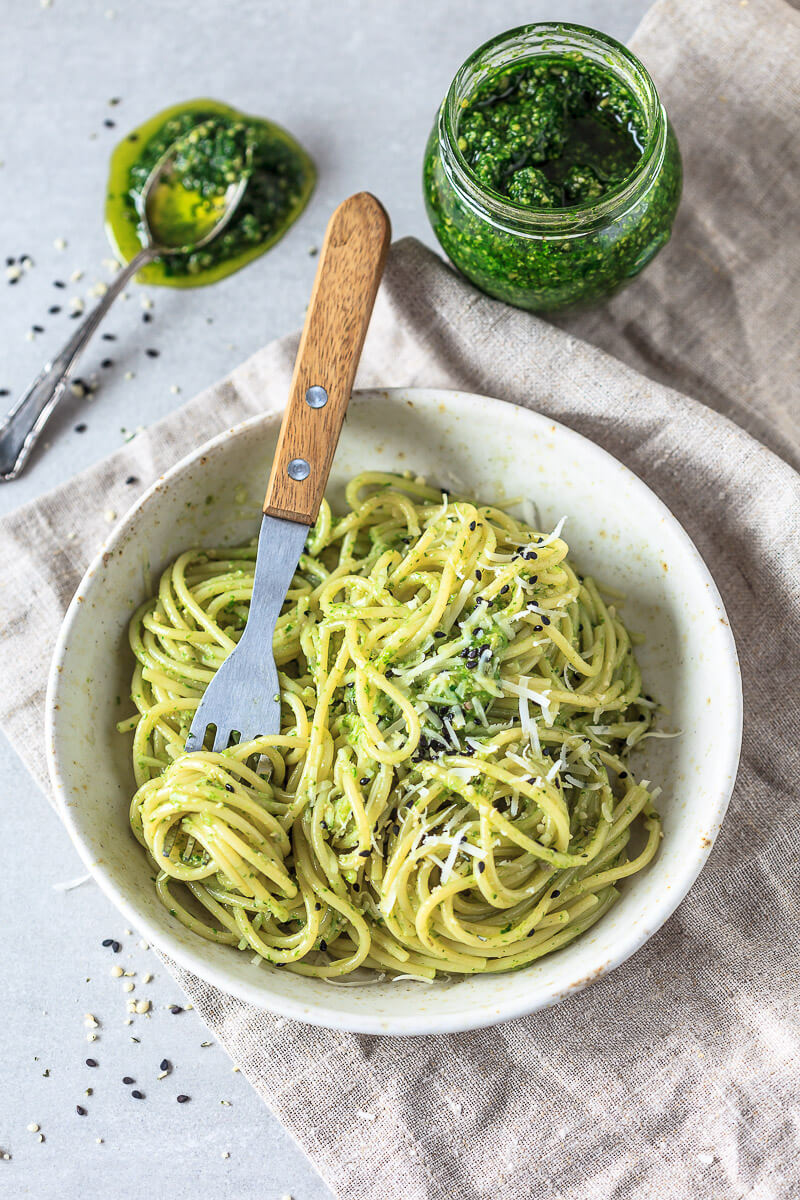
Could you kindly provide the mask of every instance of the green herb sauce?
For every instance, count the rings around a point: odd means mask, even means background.
[[[489,78],[466,103],[458,128],[458,145],[475,175],[484,185],[513,200],[537,208],[568,207],[601,197],[628,177],[641,156],[647,126],[631,89],[594,61],[547,55]]]
[[[428,142],[423,174],[426,208],[434,231],[448,257],[481,291],[531,311],[553,311],[589,305],[613,295],[644,268],[669,239],[681,192],[682,178],[680,154],[672,127],[659,106],[651,129],[631,89],[608,67],[574,49],[557,54],[545,54],[485,72],[449,124],[440,113]]]
[[[112,157],[106,204],[106,229],[113,248],[122,261],[129,261],[144,243],[139,202],[151,170],[169,148],[177,143],[174,171],[168,183],[157,189],[150,208],[154,237],[172,247],[196,241],[216,219],[228,186],[247,173],[248,185],[237,211],[228,226],[206,246],[192,253],[164,256],[140,272],[139,281],[181,287],[212,283],[243,267],[278,241],[302,212],[312,192],[316,177],[313,163],[301,146],[282,128],[264,119],[249,116],[216,101],[200,99],[165,110],[132,132],[117,146]]]

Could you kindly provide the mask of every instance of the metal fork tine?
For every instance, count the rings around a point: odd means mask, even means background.
[[[227,729],[222,729],[221,727],[217,727],[214,738],[213,747],[214,752],[221,752],[227,748],[231,739],[232,731]]]

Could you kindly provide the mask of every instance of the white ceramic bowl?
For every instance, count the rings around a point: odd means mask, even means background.
[[[576,991],[625,960],[670,916],[700,871],[720,825],[735,780],[741,737],[741,687],[734,642],[716,586],[689,538],[658,498],[631,472],[595,444],[547,418],[500,401],[456,392],[418,389],[356,393],[334,462],[329,495],[336,502],[347,479],[362,469],[413,470],[436,482],[488,500],[528,496],[536,501],[546,531],[567,513],[564,535],[580,568],[625,591],[625,622],[647,639],[639,652],[647,691],[656,695],[670,713],[661,723],[684,731],[674,740],[647,739],[635,762],[638,773],[660,784],[665,839],[651,867],[624,882],[622,898],[600,922],[570,946],[516,973],[473,977],[433,986],[410,981],[342,987],[252,964],[250,955],[207,942],[184,929],[157,901],[145,855],[129,832],[128,809],[133,785],[129,738],[115,733],[114,721],[131,710],[126,698],[133,664],[125,636],[130,614],[154,589],[160,570],[186,547],[240,542],[254,534],[280,420],[276,415],[255,418],[225,433],[180,463],[148,491],[114,531],[87,572],[65,618],[54,659],[47,705],[49,767],[64,818],[80,855],[106,894],[149,941],[196,974],[241,999],[292,1018],[339,1029],[378,1034],[435,1034],[471,1029],[534,1012]]]

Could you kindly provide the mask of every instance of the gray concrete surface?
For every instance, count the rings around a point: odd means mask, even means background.
[[[100,377],[101,386],[91,401],[72,401],[49,427],[46,447],[19,482],[0,486],[0,512],[17,507],[118,447],[126,431],[146,426],[220,376],[266,341],[300,325],[315,267],[308,248],[319,245],[330,209],[349,192],[367,187],[384,199],[397,236],[412,234],[431,242],[420,193],[420,161],[434,111],[460,61],[488,36],[525,21],[558,17],[596,26],[625,39],[647,7],[647,0],[457,0],[191,0],[0,0],[4,49],[0,88],[0,252],[3,258],[29,254],[36,265],[13,287],[0,276],[0,387],[19,392],[73,329],[65,305],[108,276],[101,214],[108,155],[118,136],[162,107],[194,96],[211,96],[284,123],[307,147],[319,165],[319,186],[306,214],[281,244],[246,270],[207,290],[148,289],[154,321],[142,323],[141,288],[117,304],[104,327],[118,339],[91,345],[79,374]],[[320,1200],[331,1195],[310,1164],[217,1045],[192,1011],[173,1016],[166,1005],[183,1000],[170,978],[92,883],[64,894],[52,886],[83,872],[64,830],[5,742],[0,757],[0,1151],[0,1197],[196,1200],[200,1193],[239,1200]],[[149,997],[154,1011],[126,1026],[124,980],[109,975],[115,964],[137,972],[131,997]],[[84,277],[60,291],[51,284],[80,268]],[[136,1101],[122,1077],[131,1076],[146,1098]],[[100,945],[109,936],[122,943],[119,955]],[[166,1056],[174,1069],[159,1081],[159,1063]],[[25,338],[33,323],[46,329],[32,341]],[[84,1026],[86,1012],[100,1020],[96,1031]]]

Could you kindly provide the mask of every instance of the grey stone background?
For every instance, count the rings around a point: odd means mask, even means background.
[[[66,314],[69,300],[109,277],[102,213],[108,155],[119,136],[161,108],[191,97],[211,96],[285,124],[309,150],[319,166],[319,186],[303,218],[277,247],[244,271],[206,290],[131,289],[102,327],[118,340],[92,343],[78,372],[101,383],[93,399],[64,403],[25,477],[0,487],[0,511],[8,511],[76,473],[225,373],[263,343],[300,325],[316,265],[308,250],[319,245],[330,210],[349,193],[366,187],[381,197],[391,214],[395,236],[411,234],[431,243],[420,191],[421,157],[434,112],[460,62],[485,39],[518,23],[557,18],[591,24],[625,40],[649,5],[642,0],[299,0],[0,0],[3,49],[0,94],[0,387],[20,392],[75,327]],[[78,1196],[194,1200],[202,1193],[238,1200],[323,1200],[331,1192],[215,1043],[193,1011],[172,1015],[167,1006],[183,1000],[172,980],[92,883],[63,893],[52,886],[84,873],[67,835],[4,741],[0,746],[0,1152],[0,1197],[72,1200]],[[26,253],[35,264],[15,285],[7,285],[1,264]],[[125,1026],[127,998],[150,998],[153,1012]],[[115,964],[134,972],[132,994],[109,971]],[[136,1101],[122,1077],[131,1076],[146,1098]],[[153,303],[151,324],[143,323],[142,295]],[[120,940],[119,954],[100,946],[105,937]],[[167,1079],[156,1078],[165,1056],[173,1066]],[[85,1013],[95,1014],[99,1028],[86,1029]],[[45,328],[29,340],[34,323]]]

